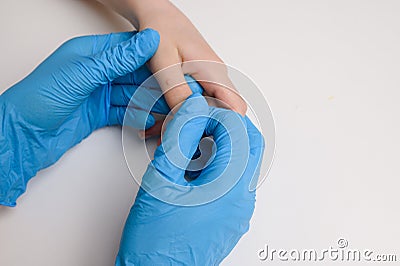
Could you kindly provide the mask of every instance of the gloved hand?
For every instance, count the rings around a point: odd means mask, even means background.
[[[232,111],[208,106],[203,97],[198,94],[193,94],[183,103],[164,133],[162,143],[155,151],[154,160],[150,163],[144,176],[134,204],[126,222],[116,262],[117,266],[130,265],[218,265],[230,252],[244,233],[248,230],[255,203],[255,186],[259,173],[264,144],[263,137],[247,117],[243,117]],[[213,137],[216,151],[208,165],[202,170],[185,171],[189,164],[189,160],[195,153],[203,133]],[[185,176],[195,177],[194,181],[186,181]]]
[[[146,67],[140,67],[153,56],[156,51],[159,43],[159,36],[156,31],[149,29],[138,33],[131,32],[75,38],[65,43],[34,70],[31,74],[3,93],[0,98],[0,204],[8,206],[15,206],[17,198],[25,191],[27,182],[41,169],[49,166],[58,160],[67,150],[81,141],[93,131],[103,126],[121,124],[130,98],[137,86],[145,80],[150,74]],[[154,118],[139,110],[130,110],[129,115],[135,118],[132,126],[147,128],[154,124]],[[164,113],[164,103],[156,106],[161,108]]]

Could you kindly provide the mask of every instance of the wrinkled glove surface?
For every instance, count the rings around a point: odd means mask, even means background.
[[[78,37],[66,42],[35,69],[32,73],[2,94],[0,100],[0,204],[8,206],[16,206],[16,200],[26,189],[27,182],[40,170],[53,164],[69,149],[81,141],[96,129],[109,125],[122,124],[126,107],[133,92],[150,74],[146,67],[142,67],[153,55],[157,50],[159,42],[159,36],[156,31],[149,29],[138,33],[134,32]],[[154,124],[154,118],[138,110],[133,110],[128,114],[135,117],[133,126],[144,127],[148,128]],[[164,109],[165,103],[159,106]]]

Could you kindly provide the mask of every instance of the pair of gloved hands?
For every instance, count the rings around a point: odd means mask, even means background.
[[[142,184],[125,226],[116,265],[216,265],[226,257],[240,238],[248,229],[255,202],[255,191],[249,187],[258,176],[264,145],[262,136],[249,119],[229,110],[209,107],[201,94],[201,87],[192,81],[191,88],[194,93],[184,102],[167,127],[162,141],[142,180]],[[159,43],[159,34],[149,29],[138,33],[133,32],[75,38],[65,43],[40,65],[27,77],[0,95],[0,205],[15,206],[17,198],[25,191],[27,182],[40,170],[53,164],[69,149],[81,141],[96,129],[111,125],[122,125],[126,114],[130,126],[147,129],[154,125],[155,118],[146,111],[150,102],[143,99],[135,101],[135,108],[127,108],[130,99],[141,83],[152,75],[144,65],[156,51]],[[190,173],[184,171],[190,160],[183,160],[180,167],[170,160],[179,152],[186,158],[192,158],[204,133],[213,136],[217,149],[212,161],[204,170]],[[165,114],[170,111],[164,99],[160,98],[151,108],[152,112]],[[218,182],[230,177],[235,172],[241,174],[230,183]],[[196,178],[190,182],[184,179],[185,174],[192,174]],[[226,193],[218,195],[222,185]],[[192,195],[197,195],[196,202],[191,202]],[[200,203],[202,192],[206,199]],[[212,187],[208,184],[221,185]]]

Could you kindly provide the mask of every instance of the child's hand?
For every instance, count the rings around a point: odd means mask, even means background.
[[[148,28],[152,28],[158,31],[161,37],[160,45],[156,53],[149,63],[150,70],[154,73],[172,65],[176,66],[156,76],[158,81],[165,92],[172,87],[170,85],[183,84],[164,94],[171,109],[189,96],[191,92],[182,74],[189,74],[194,78],[199,81],[208,96],[214,97],[227,104],[229,108],[245,116],[247,108],[246,103],[234,89],[234,87],[227,74],[226,68],[224,64],[200,62],[195,64],[190,64],[186,69],[184,63],[182,68],[182,63],[193,60],[201,60],[214,61],[222,63],[222,61],[212,49],[187,17],[170,2],[166,0],[126,0],[122,1],[110,0],[101,0],[110,4],[121,14],[131,21],[134,26],[140,30]],[[204,81],[216,81],[224,86]]]

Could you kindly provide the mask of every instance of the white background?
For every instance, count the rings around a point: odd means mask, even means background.
[[[195,24],[219,55],[229,64],[248,74],[263,91],[275,116],[277,135],[276,159],[267,180],[258,191],[256,210],[248,232],[225,261],[223,265],[286,265],[281,262],[260,262],[256,252],[266,244],[275,249],[322,249],[336,246],[337,238],[342,237],[348,239],[350,248],[371,249],[378,253],[397,254],[400,261],[399,197],[400,175],[399,165],[400,131],[399,119],[400,109],[400,1],[371,0],[305,1],[241,1],[215,0],[191,1],[174,1]],[[16,209],[0,207],[0,266],[32,265],[37,266],[58,265],[99,266],[113,264],[125,219],[138,188],[131,178],[123,157],[120,128],[106,128],[96,132],[62,157],[57,164],[39,173],[29,184],[28,191],[19,200]],[[125,21],[93,2],[73,0],[0,1],[0,91],[3,91],[22,78],[64,41],[74,36],[132,29]],[[325,262],[317,265],[352,265],[354,264]],[[307,262],[289,265],[311,265]]]

